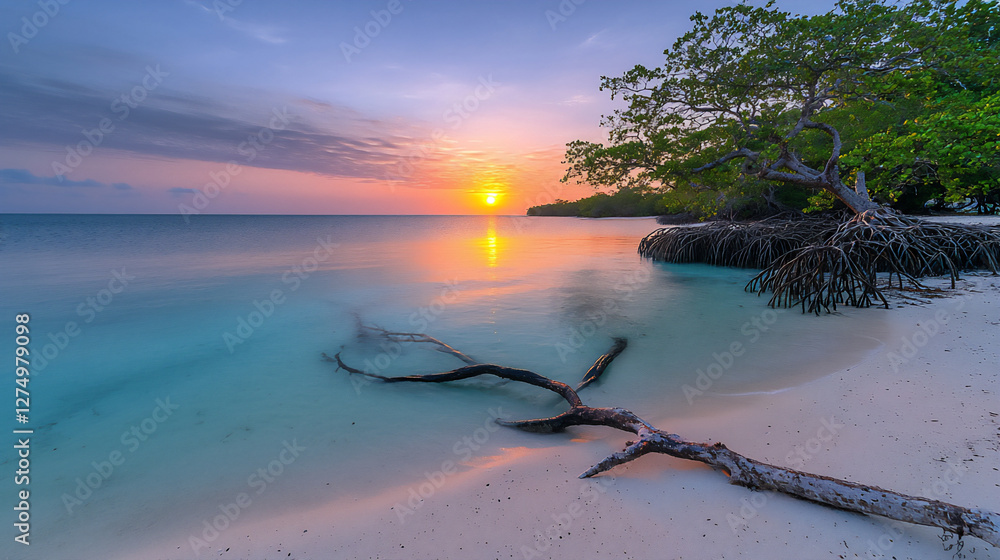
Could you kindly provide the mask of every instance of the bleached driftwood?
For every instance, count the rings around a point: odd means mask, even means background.
[[[454,355],[470,365],[442,373],[391,377],[360,370],[345,364],[339,352],[332,358],[323,353],[323,358],[338,365],[338,369],[390,383],[409,382],[439,383],[489,375],[540,387],[558,394],[569,403],[570,409],[554,417],[514,421],[496,420],[499,424],[533,432],[557,432],[577,425],[601,425],[636,434],[638,439],[628,442],[622,452],[612,454],[581,474],[580,478],[591,477],[650,453],[659,453],[703,463],[726,474],[730,483],[756,490],[768,490],[862,514],[876,515],[899,521],[939,528],[959,536],[972,535],[1000,548],[1000,514],[984,509],[963,507],[935,500],[903,494],[876,487],[759,462],[735,452],[722,443],[703,443],[687,441],[680,436],[656,428],[625,408],[590,407],[584,404],[577,392],[599,378],[617,355],[626,348],[626,339],[616,339],[613,347],[598,359],[586,374],[576,390],[565,383],[553,380],[529,370],[479,363],[435,338],[415,333],[395,333],[372,327],[361,327],[366,330],[397,341],[402,340],[434,344],[441,351]]]

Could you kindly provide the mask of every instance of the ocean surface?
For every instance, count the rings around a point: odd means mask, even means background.
[[[321,357],[339,352],[348,364],[389,376],[446,371],[464,364],[422,343],[392,344],[359,334],[359,324],[434,336],[480,361],[525,368],[574,384],[616,337],[628,337],[629,346],[598,383],[581,392],[587,404],[628,407],[648,420],[709,413],[758,392],[782,390],[852,365],[878,346],[881,312],[869,310],[818,317],[766,308],[766,299],[742,290],[754,271],[653,263],[636,255],[638,240],[657,227],[653,219],[587,219],[538,217],[254,216],[146,216],[0,215],[1,349],[14,361],[16,314],[30,314],[30,407],[26,424],[15,422],[14,369],[5,370],[7,429],[30,429],[30,484],[16,485],[15,435],[8,431],[0,461],[0,499],[9,536],[19,488],[30,489],[30,547],[3,542],[3,558],[127,558],[135,545],[175,541],[179,558],[217,556],[214,538],[198,544],[212,520],[228,514],[225,531],[239,531],[241,523],[348,496],[367,496],[388,485],[421,481],[426,471],[457,455],[462,470],[505,446],[530,445],[540,437],[503,429],[480,444],[467,439],[497,414],[512,418],[544,417],[565,409],[557,397],[536,388],[486,379],[443,385],[378,384],[340,370]],[[570,445],[571,435],[551,435],[546,443]]]

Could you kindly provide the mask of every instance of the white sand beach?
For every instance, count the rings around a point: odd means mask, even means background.
[[[953,558],[955,538],[943,543],[941,531],[841,511],[784,496],[727,485],[725,476],[702,465],[653,454],[587,481],[576,475],[623,445],[628,435],[603,428],[574,428],[568,434],[538,435],[538,447],[504,448],[498,456],[477,456],[459,466],[443,460],[441,470],[425,473],[424,478],[371,495],[341,500],[318,508],[288,513],[226,532],[198,556],[225,558],[389,558],[430,559],[495,558],[673,558],[682,559]],[[886,313],[891,329],[878,350],[851,367],[774,394],[734,396],[728,411],[692,416],[685,410],[645,419],[694,441],[720,441],[751,458],[968,506],[1000,510],[1000,373],[1000,278],[985,274],[966,275],[945,297],[918,300],[894,297],[892,310],[852,310],[848,313]],[[1000,559],[1000,550],[969,536],[962,543],[967,558]],[[175,542],[142,552],[142,558],[193,557]],[[948,284],[936,278],[928,285]]]

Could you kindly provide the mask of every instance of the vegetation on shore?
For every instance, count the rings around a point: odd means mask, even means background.
[[[736,219],[754,219],[773,215],[777,210],[762,197],[749,195],[728,199],[720,206],[717,193],[665,192],[661,190],[647,187],[632,187],[624,186],[610,193],[599,192],[587,197],[572,201],[558,199],[553,203],[530,207],[527,211],[527,216],[615,217],[657,216],[682,218],[681,221],[696,221],[711,218]],[[778,185],[771,194],[772,199],[783,207],[796,208],[809,206],[808,195],[799,190]]]
[[[624,187],[610,194],[600,192],[590,196],[574,201],[569,201],[558,199],[553,203],[531,207],[527,210],[527,216],[551,216],[602,217],[622,216],[627,217],[660,215],[672,213],[666,204],[664,194],[650,189]]]
[[[576,215],[600,215],[621,202],[625,208],[672,212],[686,211],[698,216],[781,213],[785,216],[751,224],[731,222],[696,228],[664,228],[649,235],[638,247],[641,255],[670,262],[697,262],[764,269],[746,289],[772,293],[771,306],[796,306],[817,313],[844,304],[866,307],[884,298],[876,282],[880,272],[920,288],[919,278],[980,268],[999,272],[1000,228],[929,224],[895,212],[972,200],[981,213],[996,212],[1000,204],[1000,9],[994,0],[916,0],[902,4],[879,0],[842,0],[827,14],[803,16],[743,3],[692,16],[693,28],[664,52],[665,63],[656,69],[637,66],[620,77],[602,77],[602,86],[628,105],[603,120],[609,131],[609,144],[578,141],[567,144],[565,181],[575,180],[617,192],[535,209],[539,213],[576,210]],[[847,217],[803,219],[803,213],[837,207],[845,208]]]
[[[995,1],[920,0],[898,5],[879,0],[842,0],[831,13],[809,16],[792,15],[774,8],[740,4],[692,17],[693,28],[666,51],[663,65],[656,68],[637,66],[618,77],[602,77],[602,87],[627,105],[602,120],[609,133],[608,143],[576,141],[567,144],[565,181],[575,180],[615,192],[532,209],[534,214],[606,215],[618,207],[630,213],[673,213],[686,210],[698,216],[756,214],[760,209],[808,211],[844,206],[858,213],[888,206],[905,212],[968,201],[984,214],[1000,211],[1000,45],[1000,12]]]

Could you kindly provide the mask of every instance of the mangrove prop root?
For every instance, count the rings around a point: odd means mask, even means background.
[[[876,515],[903,522],[939,528],[959,536],[972,535],[1000,548],[1000,514],[984,509],[963,507],[936,500],[903,494],[872,486],[804,472],[760,462],[737,453],[721,443],[692,442],[654,427],[630,411],[622,408],[591,407],[584,404],[576,390],[566,384],[527,370],[488,364],[472,364],[444,373],[390,377],[365,372],[345,364],[338,353],[333,359],[323,353],[324,359],[338,363],[338,369],[391,383],[410,382],[436,383],[466,379],[483,375],[491,375],[540,387],[560,395],[570,405],[568,410],[553,417],[514,421],[497,420],[498,424],[534,432],[557,432],[573,426],[585,425],[606,426],[639,436],[621,452],[610,455],[583,473],[580,478],[591,477],[650,453],[659,453],[703,463],[728,475],[728,483],[756,490],[771,490],[802,499],[862,514]],[[595,362],[579,385],[580,390],[598,378],[627,345],[626,339],[615,339],[613,347]],[[423,335],[371,329],[386,337],[413,336],[416,341],[431,342]]]
[[[777,217],[749,223],[717,222],[697,227],[660,228],[641,240],[638,251],[642,256],[667,262],[681,263],[696,262],[726,266],[764,269],[745,286],[748,291],[771,292],[770,307],[792,307],[801,304],[803,312],[831,311],[839,304],[868,308],[875,302],[887,307],[887,302],[876,281],[877,273],[887,273],[890,286],[895,275],[902,289],[904,281],[921,290],[920,277],[947,275],[953,286],[961,270],[981,270],[1000,271],[1000,227],[929,222],[880,210],[860,213],[845,221],[827,217]]]

